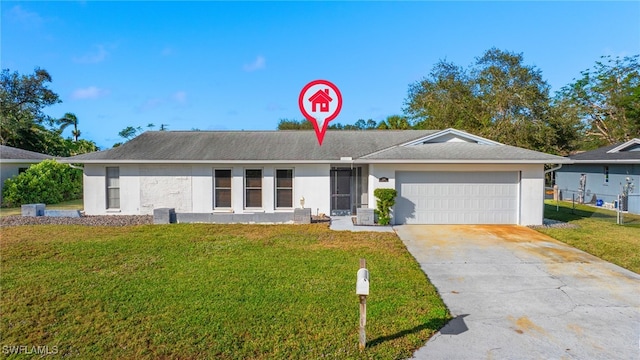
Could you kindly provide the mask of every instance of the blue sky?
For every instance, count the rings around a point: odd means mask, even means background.
[[[92,2],[25,2],[1,1],[1,66],[23,74],[32,73],[35,67],[45,68],[53,78],[50,88],[60,95],[62,103],[45,109],[54,118],[71,111],[79,117],[82,138],[95,141],[103,150],[122,140],[116,134],[125,127],[167,124],[170,130],[274,130],[281,118],[302,119],[297,101],[300,90],[311,80],[327,79],[339,87],[343,98],[342,112],[334,121],[350,124],[361,118],[379,121],[390,115],[401,114],[409,85],[427,75],[438,60],[445,59],[466,66],[491,47],[524,54],[525,63],[539,68],[554,91],[569,83],[603,55],[626,56],[640,53],[640,2],[209,2]]]

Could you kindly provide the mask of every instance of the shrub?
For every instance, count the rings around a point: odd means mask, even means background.
[[[395,203],[395,199],[397,195],[397,191],[394,189],[383,188],[379,188],[374,190],[374,195],[377,199],[377,208],[375,212],[378,216],[378,223],[382,225],[389,225],[391,217],[390,216],[391,207],[393,207]]]
[[[31,166],[24,172],[15,177],[5,180],[3,191],[2,190],[4,206],[15,207],[23,204],[36,203],[55,204],[64,201],[72,200],[81,198],[82,194],[82,170],[72,168],[67,164],[63,164],[59,163],[54,160],[46,160]]]

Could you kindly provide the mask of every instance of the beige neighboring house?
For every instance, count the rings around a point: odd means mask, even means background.
[[[47,159],[53,159],[52,156],[35,152],[25,150],[3,145],[0,145],[0,177],[1,183],[0,190],[4,187],[4,183],[6,179],[13,177],[23,172],[33,164],[35,164]],[[0,204],[2,201],[2,195],[0,191]]]

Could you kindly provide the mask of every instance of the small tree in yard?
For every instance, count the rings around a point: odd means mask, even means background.
[[[377,208],[375,211],[378,216],[378,223],[382,225],[389,225],[391,217],[390,216],[391,207],[394,206],[397,193],[395,189],[382,188],[374,189],[374,195],[377,199]]]
[[[64,201],[72,200],[81,198],[82,194],[82,170],[72,168],[67,164],[63,164],[59,163],[54,160],[45,160],[30,167],[24,172],[15,177],[6,180],[3,190],[3,198],[4,206],[15,207],[23,204],[36,203],[55,204]]]

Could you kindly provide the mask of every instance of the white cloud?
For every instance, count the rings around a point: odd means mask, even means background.
[[[33,12],[23,9],[20,5],[16,5],[10,9],[7,13],[9,19],[23,23],[27,25],[37,25],[41,24],[43,20],[41,16],[35,12]]]
[[[180,104],[186,104],[187,100],[187,93],[184,91],[178,91],[172,95],[172,99]]]
[[[266,59],[262,56],[259,55],[252,63],[246,64],[243,67],[244,71],[248,72],[252,72],[258,70],[264,69],[266,66]]]
[[[93,99],[102,97],[108,95],[110,91],[103,89],[99,88],[95,86],[90,86],[86,88],[81,88],[74,90],[70,97],[74,100]]]
[[[82,63],[91,64],[98,63],[104,61],[109,54],[109,52],[105,49],[104,45],[97,45],[95,51],[89,52],[82,56],[73,58],[73,61],[77,63]]]

